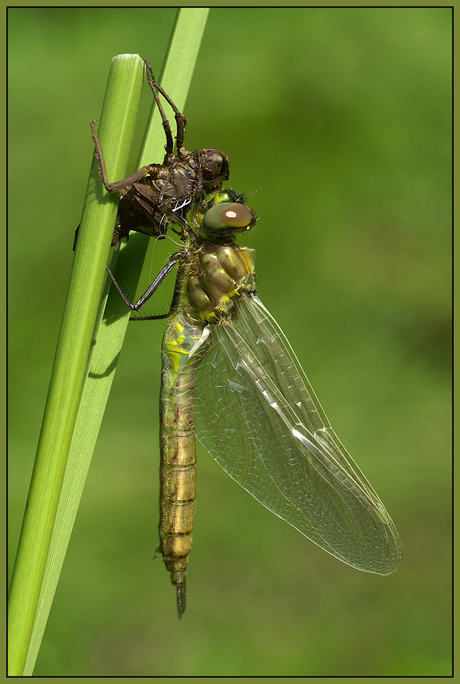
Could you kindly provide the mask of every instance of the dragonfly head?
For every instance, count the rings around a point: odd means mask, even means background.
[[[216,193],[209,201],[203,204],[203,212],[197,216],[199,226],[196,235],[199,242],[234,243],[237,233],[249,231],[256,224],[258,217],[251,207],[244,203],[244,196],[231,189],[227,189]]]

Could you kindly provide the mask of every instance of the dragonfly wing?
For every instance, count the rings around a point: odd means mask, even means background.
[[[332,555],[358,569],[383,575],[394,573],[401,561],[401,543],[394,525],[381,501],[333,431],[287,339],[276,322],[257,297],[244,297],[236,303],[237,312],[231,321],[212,326],[212,344],[197,369],[196,420],[195,433],[200,442],[226,472],[261,503]]]

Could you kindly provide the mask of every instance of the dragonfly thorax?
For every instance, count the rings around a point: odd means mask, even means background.
[[[229,316],[235,300],[244,295],[255,294],[255,279],[252,250],[226,245],[206,245],[191,253],[185,289],[187,299],[194,316],[209,322],[213,322]]]

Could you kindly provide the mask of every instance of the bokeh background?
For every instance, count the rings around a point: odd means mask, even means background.
[[[199,452],[197,512],[188,581],[189,602],[182,622],[177,621],[174,591],[161,560],[151,561],[157,544],[158,396],[162,322],[138,324],[129,329],[36,669],[35,675],[368,675],[448,675],[451,671],[451,434],[451,127],[451,11],[447,9],[305,9],[211,9],[186,108],[188,149],[217,146],[231,157],[231,185],[249,194],[261,221],[245,242],[256,250],[259,295],[288,335],[334,427],[384,501],[402,536],[405,556],[401,568],[389,578],[360,573],[332,558],[263,508],[227,476],[206,453]],[[93,150],[88,122],[99,115],[111,58],[118,53],[140,53],[159,72],[175,15],[171,9],[25,9],[9,10],[9,97],[10,535],[10,557],[14,558],[71,266],[73,233],[80,217]],[[174,246],[162,243],[146,266],[144,281],[159,269]],[[137,144],[150,106],[151,90],[144,89]],[[168,291],[158,303],[167,307]]]

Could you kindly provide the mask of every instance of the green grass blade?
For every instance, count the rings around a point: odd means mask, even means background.
[[[113,198],[103,198],[102,183],[97,181],[97,166],[93,164],[90,176],[81,223],[78,248],[75,258],[59,337],[42,426],[11,585],[9,604],[9,641],[10,675],[22,675],[38,604],[70,446],[88,361],[95,323],[99,308],[105,280],[105,269],[117,206]],[[100,128],[101,143],[106,151],[108,163],[115,174],[124,176],[143,80],[143,64],[139,56],[121,55],[112,62],[105,96]]]
[[[129,314],[117,292],[111,290],[104,315],[100,307],[100,323],[93,339],[93,349],[88,368],[87,378],[82,392],[58,508],[33,628],[23,674],[31,675],[33,670],[70,537],[81,495],[111,386],[129,318]],[[178,14],[167,57],[160,81],[180,109],[183,109],[206,21],[208,9],[181,9]],[[121,249],[116,270],[117,277],[132,291],[136,289],[148,243],[148,237],[136,234],[130,238],[129,244]],[[137,167],[163,158],[164,135],[159,116],[155,114],[151,122]],[[126,175],[124,171],[116,170],[108,155],[108,143],[103,136],[104,128],[101,120],[101,144],[107,164],[109,181],[118,180]],[[98,183],[96,188],[109,206],[113,205],[114,199],[105,193],[102,184]],[[89,255],[94,262],[94,245],[92,237],[88,242]],[[107,235],[111,235],[117,206],[111,212],[111,223]],[[15,673],[20,674],[19,659],[14,657]],[[82,224],[82,234],[79,238],[79,248],[84,249]],[[107,250],[102,260],[107,264]],[[105,244],[110,244],[110,236]],[[100,288],[97,295],[100,299]]]

